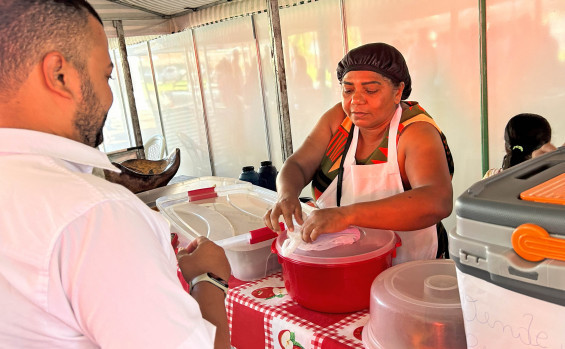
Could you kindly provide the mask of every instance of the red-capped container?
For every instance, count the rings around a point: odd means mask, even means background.
[[[285,287],[291,297],[299,304],[312,310],[330,313],[342,313],[358,311],[369,307],[370,301],[370,290],[373,280],[384,270],[392,266],[392,259],[396,254],[396,249],[400,244],[400,239],[393,231],[361,228],[360,239],[349,245],[344,245],[321,251],[305,251],[298,249],[287,257],[282,256],[281,247],[287,236],[284,230],[273,243],[272,250],[277,254],[282,267]]]

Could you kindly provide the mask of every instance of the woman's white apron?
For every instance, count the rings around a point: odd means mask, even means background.
[[[379,164],[365,165],[356,165],[355,155],[357,147],[359,128],[355,126],[351,143],[344,162],[342,187],[341,206],[362,202],[379,200],[405,191],[403,186],[397,159],[397,152],[396,139],[402,111],[399,105],[390,123],[388,139],[388,147],[387,162]],[[402,241],[402,246],[397,249],[397,256],[393,261],[393,265],[413,260],[434,259],[437,251],[437,238],[436,225],[413,231],[396,231]],[[317,200],[317,206],[321,208],[336,207],[338,203],[336,199],[338,175]],[[378,219],[378,213],[374,216]]]

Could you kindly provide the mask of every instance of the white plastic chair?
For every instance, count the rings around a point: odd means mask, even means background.
[[[183,160],[189,175],[198,177],[203,176],[209,176],[211,172],[210,171],[210,167],[204,168],[203,164],[209,163],[203,153],[202,146],[198,146],[198,144],[185,132],[178,132],[177,136],[183,146],[183,151],[185,155],[184,160]]]
[[[147,160],[159,160],[163,159],[165,151],[165,141],[163,136],[157,134],[151,137],[144,145],[145,154]]]

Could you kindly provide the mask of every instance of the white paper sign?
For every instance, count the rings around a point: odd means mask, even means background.
[[[565,307],[520,294],[500,287],[476,277],[463,273],[457,269],[457,275],[468,348],[478,349],[521,348],[544,348],[565,349]]]

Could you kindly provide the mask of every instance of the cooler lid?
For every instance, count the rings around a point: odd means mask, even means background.
[[[375,279],[371,292],[371,297],[376,299],[377,303],[388,309],[394,309],[397,314],[411,314],[417,311],[425,311],[430,318],[437,317],[447,317],[449,311],[461,312],[461,307],[455,265],[452,260],[427,260],[403,263],[392,267],[384,271]]]
[[[338,246],[330,249],[322,250],[307,251],[297,248],[293,253],[286,257],[281,256],[282,245],[287,238],[287,230],[283,231],[276,239],[276,251],[280,258],[287,259],[298,262],[317,264],[344,264],[362,261],[381,256],[384,256],[394,251],[400,241],[396,234],[390,230],[386,230],[363,228],[359,228],[360,232],[360,238],[352,244]]]
[[[524,162],[474,184],[457,198],[455,206],[457,217],[508,227],[516,227],[525,223],[532,223],[542,227],[552,234],[565,234],[565,204],[548,203],[547,198],[553,196],[563,199],[563,188],[553,188],[547,191],[549,187],[542,184],[564,181],[561,175],[565,173],[565,147],[560,147],[558,150]],[[545,202],[530,200],[535,191],[539,197],[544,196]],[[526,193],[529,198],[521,198],[521,193]],[[537,190],[545,187],[544,193]]]

